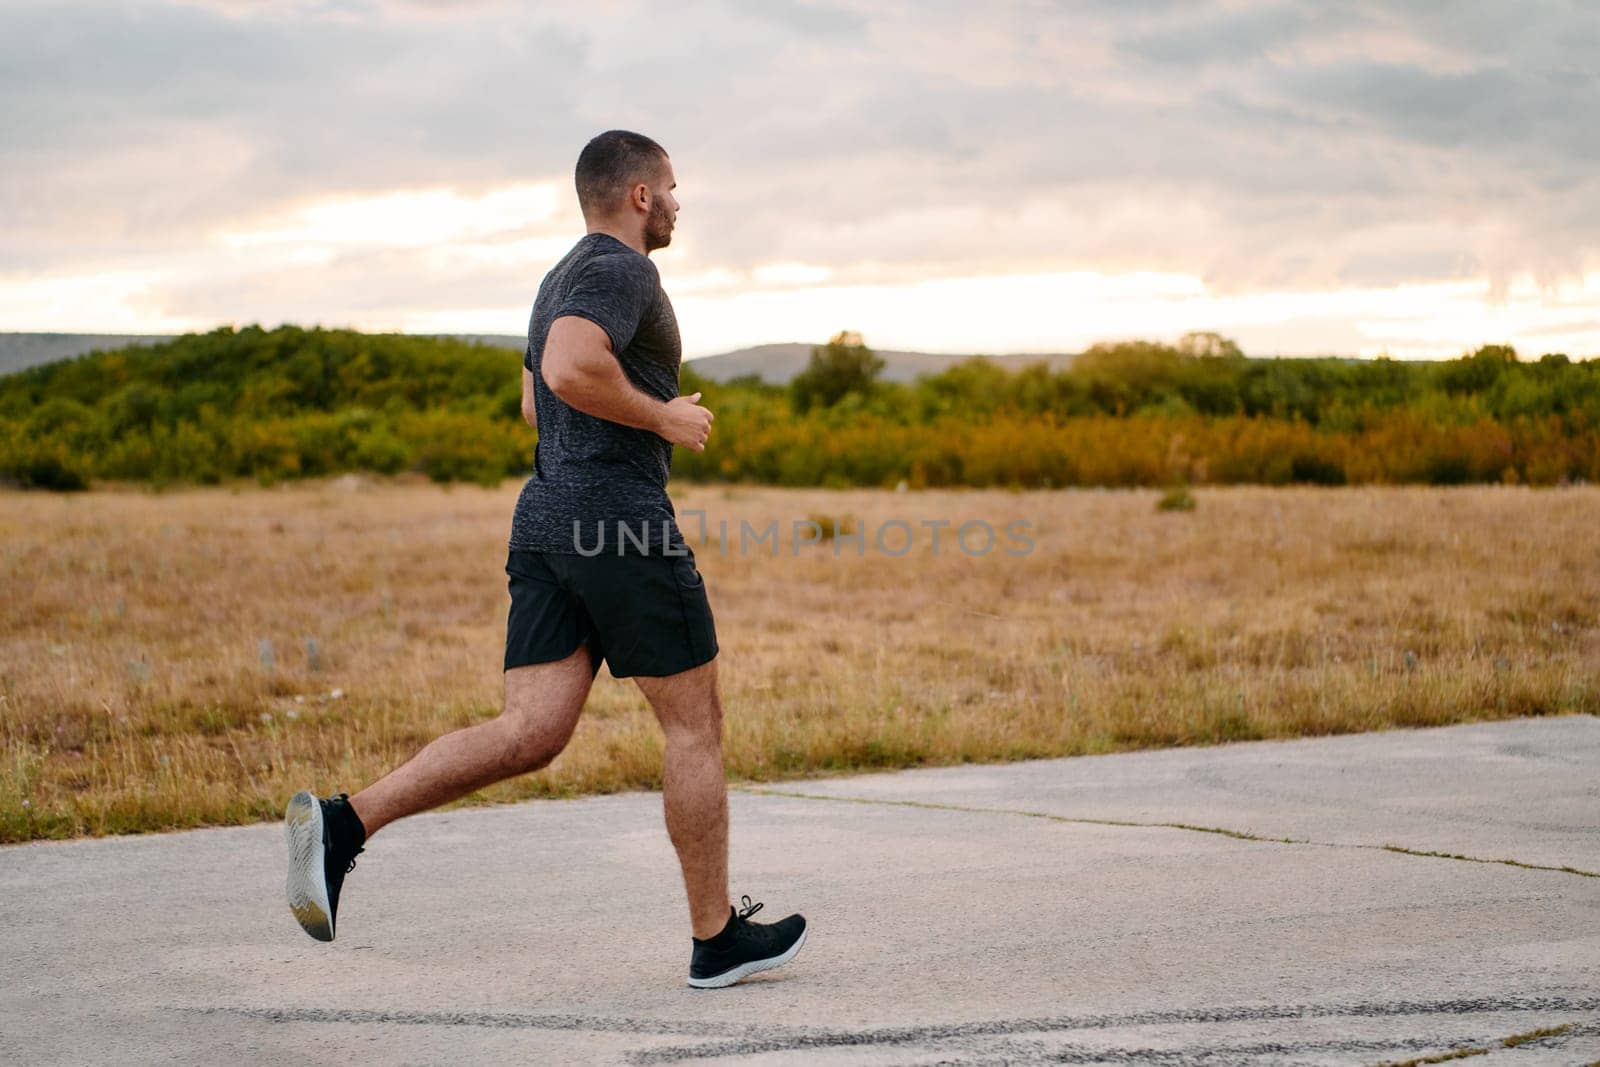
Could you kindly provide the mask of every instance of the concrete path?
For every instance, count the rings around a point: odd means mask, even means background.
[[[284,849],[279,825],[0,848],[0,1062],[9,1063],[847,1063],[1373,1064],[1485,1047],[1475,1066],[1600,1061],[1600,718],[1570,717],[861,776],[734,793],[734,891],[766,902],[762,919],[804,910],[813,927],[795,963],[721,992],[685,987],[689,944],[680,886],[656,794],[636,794],[423,815],[383,832],[347,882],[336,943],[316,944],[295,926],[282,899]],[[1559,1033],[1507,1048],[1504,1037],[1561,1026]]]

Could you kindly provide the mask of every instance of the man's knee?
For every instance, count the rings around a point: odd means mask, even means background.
[[[504,756],[507,771],[512,774],[522,774],[542,769],[555,759],[571,740],[573,728],[517,713],[509,708],[501,717],[500,725],[505,739]]]
[[[498,721],[505,740],[505,759],[510,773],[524,773],[541,768],[554,760],[570,741],[593,681],[586,645],[581,645],[565,660],[509,670],[506,674],[504,709]]]
[[[507,707],[500,717],[500,724],[505,743],[505,757],[510,773],[519,774],[539,770],[554,760],[567,746],[574,732],[577,715],[564,709],[558,711],[547,706],[519,707],[513,705]]]
[[[685,737],[704,743],[720,743],[722,734],[723,720],[722,709],[714,696],[685,710],[679,715],[676,730]]]

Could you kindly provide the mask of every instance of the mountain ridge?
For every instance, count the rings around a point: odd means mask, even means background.
[[[169,341],[180,335],[23,332],[0,332],[0,375],[95,352],[137,345],[152,345]],[[805,367],[814,344],[802,342],[783,342],[758,345],[685,360],[684,365],[716,383],[753,375],[770,384],[786,384]],[[909,382],[920,374],[936,374],[974,355],[873,349],[886,362],[880,377],[888,381]],[[1006,354],[987,357],[1012,371],[1036,362],[1046,362],[1055,370],[1064,369],[1074,357],[1063,353],[1043,354]],[[498,334],[425,334],[412,336],[447,337],[521,352],[526,344],[525,336]]]

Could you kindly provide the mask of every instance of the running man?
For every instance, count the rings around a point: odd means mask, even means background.
[[[616,677],[633,677],[660,721],[665,736],[664,801],[667,830],[680,862],[692,921],[689,986],[720,987],[790,961],[804,944],[807,923],[798,913],[771,925],[749,920],[761,904],[731,907],[728,890],[728,809],[721,746],[722,711],[716,674],[718,645],[706,590],[665,489],[674,444],[703,452],[714,415],[693,396],[678,396],[681,349],[677,320],[648,253],[669,244],[678,209],[672,163],[656,141],[615,129],[591,139],[576,162],[576,188],[588,232],[544,278],[532,310],[522,378],[524,417],[539,430],[533,469],[514,510],[506,568],[510,598],[504,665],[504,711],[498,718],[439,737],[404,764],[364,790],[323,799],[303,790],[287,803],[288,904],[311,937],[331,942],[342,882],[370,837],[393,821],[549,764],[569,742],[602,659]]]

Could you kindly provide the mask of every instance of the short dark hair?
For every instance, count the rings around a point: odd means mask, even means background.
[[[574,176],[580,207],[586,217],[606,215],[630,187],[642,180],[647,182],[659,175],[661,162],[668,155],[657,142],[641,134],[624,130],[609,130],[591,139],[579,155]]]

